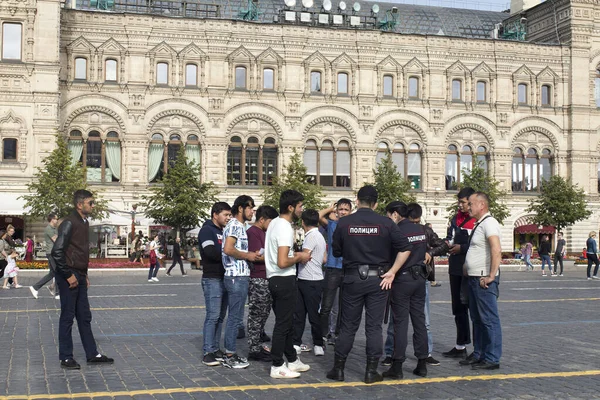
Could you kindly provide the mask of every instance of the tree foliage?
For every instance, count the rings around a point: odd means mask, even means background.
[[[325,205],[323,201],[322,187],[308,182],[307,169],[303,162],[300,154],[294,149],[293,153],[288,164],[286,165],[284,173],[278,177],[273,177],[272,185],[263,187],[263,204],[272,206],[279,211],[279,200],[282,192],[289,189],[293,189],[298,191],[304,195],[304,209],[314,209],[318,210],[322,209]]]
[[[140,205],[143,209],[145,214],[159,223],[175,228],[178,232],[183,228],[196,227],[201,219],[209,219],[211,206],[217,201],[218,192],[212,182],[200,183],[201,168],[197,163],[187,161],[183,145],[179,150],[175,161],[161,181],[149,188],[150,195],[143,195]]]
[[[587,203],[586,196],[583,189],[559,176],[555,175],[548,180],[543,180],[541,184],[541,194],[535,198],[530,200],[528,209],[526,211],[534,214],[532,221],[535,225],[554,226],[559,231],[589,217],[592,213],[587,207]]]
[[[509,210],[502,200],[509,194],[504,190],[499,189],[500,182],[490,175],[487,170],[483,168],[481,162],[475,162],[471,170],[463,169],[463,175],[461,182],[458,186],[459,190],[466,187],[471,187],[476,191],[486,193],[490,200],[489,208],[490,214],[502,224],[505,219],[509,216]],[[451,219],[456,212],[458,205],[457,201],[446,209],[450,214]]]
[[[65,217],[74,210],[73,195],[76,190],[84,189],[94,193],[95,203],[92,218],[98,219],[107,216],[108,208],[108,201],[100,197],[99,194],[90,189],[87,182],[85,168],[79,162],[72,166],[71,159],[71,154],[68,148],[67,142],[62,135],[56,134],[56,147],[42,162],[42,166],[38,167],[33,179],[27,186],[29,194],[21,197],[25,202],[28,217],[35,218],[44,218],[50,213],[55,213],[61,218]]]
[[[373,184],[378,192],[378,206],[376,210],[380,214],[385,215],[385,208],[391,201],[402,201],[406,203],[415,202],[416,200],[415,196],[409,192],[412,189],[410,181],[406,179],[400,174],[392,160],[391,153],[388,151],[386,155],[381,161],[373,172],[375,180]]]

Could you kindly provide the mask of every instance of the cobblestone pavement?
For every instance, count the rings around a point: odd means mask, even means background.
[[[409,345],[408,359],[404,366],[405,380],[363,385],[365,338],[362,326],[347,364],[346,382],[331,382],[324,375],[332,365],[333,348],[328,348],[325,357],[316,358],[312,353],[304,353],[301,359],[312,367],[297,380],[274,380],[269,377],[269,364],[255,362],[246,370],[233,370],[220,367],[207,367],[202,364],[202,327],[204,312],[200,271],[192,271],[186,279],[177,274],[168,279],[161,270],[159,283],[147,283],[145,272],[129,273],[114,271],[110,275],[92,271],[90,296],[93,312],[93,328],[100,351],[116,359],[113,366],[88,366],[83,363],[80,371],[67,371],[60,368],[57,352],[58,303],[44,287],[38,300],[32,298],[27,288],[4,290],[0,295],[0,399],[36,398],[41,399],[80,398],[113,399],[247,399],[261,398],[282,399],[387,399],[397,398],[430,399],[586,399],[599,398],[600,379],[600,281],[586,281],[582,271],[566,271],[566,277],[542,277],[539,273],[509,272],[502,275],[500,309],[504,339],[504,350],[500,370],[485,373],[475,372],[441,356],[441,352],[451,349],[456,334],[450,309],[447,275],[438,272],[443,286],[432,289],[431,317],[434,341],[434,356],[442,362],[439,367],[429,367],[428,379],[419,379],[410,372],[416,363]],[[81,362],[85,358],[75,325],[74,330],[75,358]],[[19,281],[24,285],[34,284],[38,275],[23,273]],[[238,352],[247,355],[246,340],[238,340]],[[267,326],[269,334],[274,323],[271,315]],[[305,338],[309,337],[308,323]]]

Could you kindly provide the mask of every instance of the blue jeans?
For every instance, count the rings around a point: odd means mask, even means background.
[[[433,351],[433,344],[432,335],[430,327],[429,292],[430,281],[425,282],[426,287],[425,312],[425,323],[427,332],[428,342],[428,351],[431,355]],[[384,348],[385,356],[392,356],[394,352],[394,330],[393,315],[394,314],[390,313],[389,318],[389,322],[387,332],[387,336]]]
[[[225,276],[223,280],[224,287],[224,291],[227,296],[228,308],[228,313],[224,339],[225,351],[227,354],[236,353],[236,343],[238,330],[243,321],[244,312],[244,308],[248,293],[249,281],[249,276],[239,277],[231,277]]]
[[[544,266],[547,262],[549,272],[552,272],[551,260],[549,255],[540,255],[542,263],[541,268],[543,272],[544,270]]]
[[[527,267],[532,269],[534,268],[530,260],[531,256],[526,254],[524,256],[523,254],[523,259]]]
[[[498,364],[502,353],[502,334],[500,321],[497,304],[497,299],[499,295],[499,276],[497,276],[494,281],[489,284],[487,289],[480,287],[480,277],[469,277],[469,309],[473,325],[473,330],[474,358],[487,361],[488,362]]]
[[[221,336],[222,326],[227,310],[227,296],[224,292],[223,284],[223,280],[219,278],[202,278],[202,288],[204,293],[206,312],[203,333],[204,341],[203,350],[204,354],[212,353],[220,349],[219,345]]]

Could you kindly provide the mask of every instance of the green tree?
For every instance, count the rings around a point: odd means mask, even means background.
[[[406,179],[400,174],[392,160],[391,153],[388,151],[386,155],[381,161],[373,172],[375,181],[371,184],[378,190],[378,206],[376,210],[380,214],[385,215],[385,208],[391,201],[402,201],[406,203],[415,202],[416,200],[415,196],[409,192],[412,189],[410,181]]]
[[[25,200],[25,207],[28,217],[37,219],[44,218],[51,212],[55,213],[61,218],[66,216],[74,209],[73,200],[73,195],[76,190],[83,189],[90,190],[94,194],[95,205],[92,217],[96,219],[107,216],[108,210],[108,202],[90,189],[87,183],[85,167],[78,163],[72,164],[71,157],[65,138],[57,133],[56,138],[56,147],[42,162],[42,166],[38,167],[33,179],[27,186],[29,194],[20,197]]]
[[[198,225],[200,219],[209,219],[211,206],[217,201],[218,192],[212,182],[200,183],[201,167],[197,164],[187,160],[183,145],[178,152],[174,164],[169,167],[168,171],[159,183],[150,187],[148,195],[143,195],[140,205],[147,216],[162,224],[173,227],[178,233],[184,228],[194,227]]]
[[[282,192],[289,189],[293,189],[298,191],[304,195],[304,208],[309,210],[309,208],[318,210],[322,209],[325,205],[323,201],[322,187],[308,182],[307,169],[303,162],[299,153],[298,153],[295,148],[289,162],[285,168],[285,172],[280,177],[273,177],[272,185],[263,187],[263,204],[272,206],[279,211],[279,200]]]
[[[529,206],[526,211],[534,214],[532,221],[535,225],[554,226],[559,231],[589,217],[592,213],[587,207],[586,195],[582,189],[561,177],[556,175],[547,180],[543,180],[541,186],[541,191],[540,195],[529,201]]]
[[[509,214],[509,209],[502,201],[508,194],[506,191],[499,189],[500,182],[490,175],[487,170],[483,168],[482,164],[478,161],[473,166],[471,170],[463,169],[461,182],[458,186],[459,190],[466,187],[471,187],[476,191],[486,193],[490,200],[489,208],[491,215],[495,218],[502,224]],[[447,208],[451,218],[455,215],[458,205],[457,201]]]

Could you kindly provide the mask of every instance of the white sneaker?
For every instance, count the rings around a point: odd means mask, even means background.
[[[300,373],[292,371],[284,364],[278,367],[272,366],[271,367],[270,375],[272,378],[279,379],[287,379],[296,378],[300,377]]]
[[[60,300],[60,295],[56,295],[55,298],[55,300]]]
[[[15,284],[17,285],[13,285],[13,287],[19,289],[17,288],[22,288],[23,286],[19,284]],[[596,279],[598,279],[597,277]]]
[[[301,348],[302,347],[295,345],[293,346],[296,351],[297,354],[301,354]],[[590,279],[592,278],[587,278]]]
[[[155,281],[151,278],[152,279],[148,279],[148,282],[153,282]]]
[[[591,277],[593,278],[592,279],[598,280],[599,278],[600,280],[600,277],[599,277],[595,275]],[[17,287],[19,287],[18,284]]]
[[[33,286],[30,286],[29,288],[31,292],[31,293],[35,299],[38,299],[38,291],[33,288]]]
[[[323,346],[319,346],[315,345],[313,349],[315,357],[316,356],[324,356],[325,350]]]
[[[296,372],[305,372],[309,370],[310,366],[306,364],[305,364],[298,358],[292,363],[288,362],[287,364],[287,368],[291,371]]]
[[[159,282],[159,279],[155,277],[153,277],[152,280],[156,282]]]

